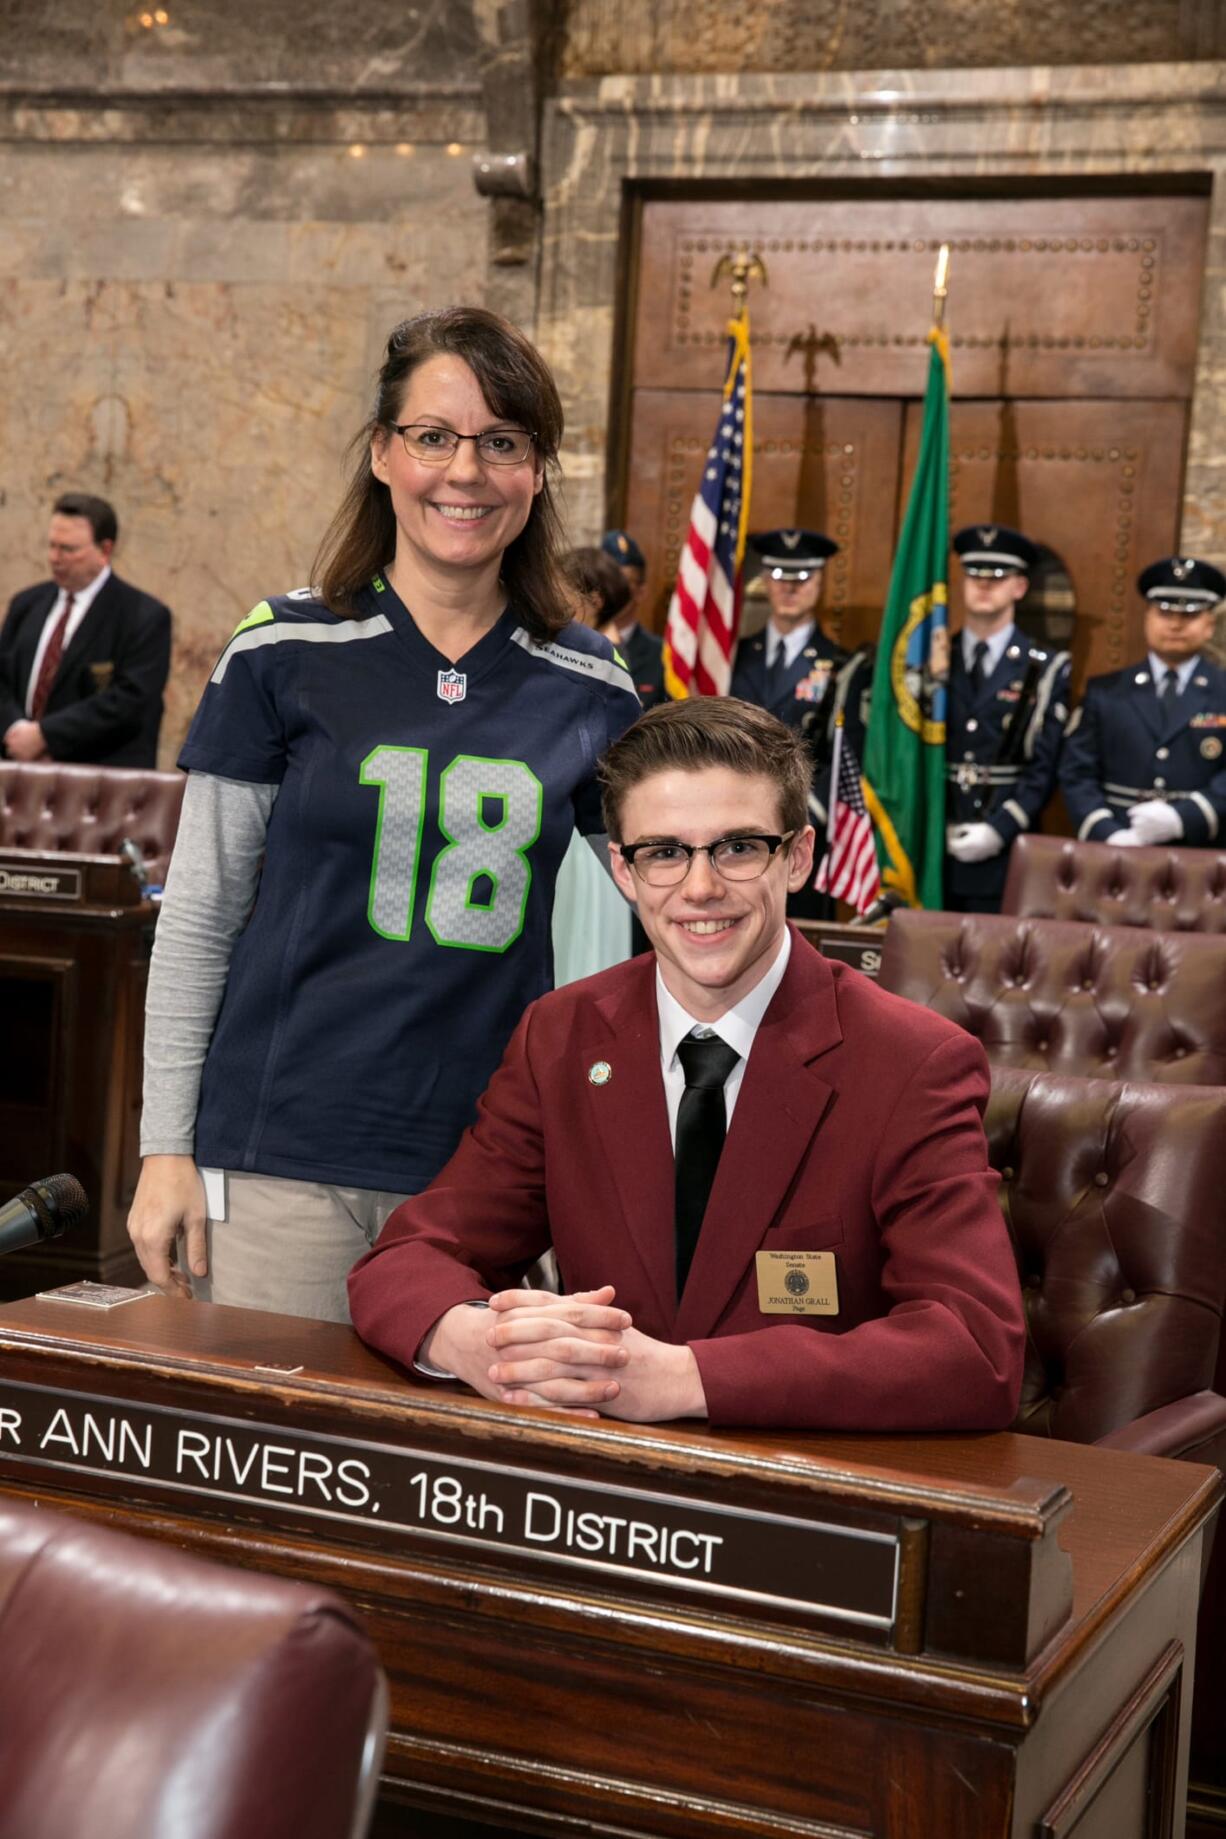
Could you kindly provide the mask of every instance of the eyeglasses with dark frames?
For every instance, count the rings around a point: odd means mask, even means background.
[[[426,423],[392,424],[392,431],[401,436],[408,457],[426,464],[445,464],[453,458],[461,441],[472,441],[482,462],[493,466],[522,464],[528,457],[536,439],[534,433],[511,427],[496,427],[477,434],[462,434],[449,428]]]
[[[621,855],[642,880],[653,886],[678,885],[688,877],[695,854],[706,853],[715,873],[726,880],[749,880],[761,877],[777,851],[795,836],[795,830],[782,834],[745,834],[723,837],[704,845],[691,845],[675,841],[643,842],[619,846]]]

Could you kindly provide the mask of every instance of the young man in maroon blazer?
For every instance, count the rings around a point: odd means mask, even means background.
[[[818,954],[785,922],[786,895],[812,877],[814,832],[805,819],[810,766],[802,741],[770,714],[731,698],[665,704],[642,717],[605,755],[603,774],[614,878],[636,906],[655,952],[546,996],[529,1008],[455,1155],[429,1189],[401,1204],[349,1279],[353,1323],[367,1341],[415,1371],[461,1379],[488,1398],[644,1421],[692,1418],[727,1426],[895,1431],[1003,1428],[1016,1412],[1025,1340],[1018,1280],[980,1122],[989,1082],[981,1046],[957,1027]],[[552,1245],[564,1294],[510,1287]]]

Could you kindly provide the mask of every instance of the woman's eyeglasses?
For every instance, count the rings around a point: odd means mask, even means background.
[[[426,464],[445,464],[454,456],[461,441],[473,441],[481,461],[492,466],[521,464],[530,455],[535,439],[535,434],[516,428],[496,428],[477,434],[461,434],[451,429],[424,423],[393,424],[393,431],[401,436],[408,456]]]

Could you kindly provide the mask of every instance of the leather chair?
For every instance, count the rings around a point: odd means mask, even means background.
[[[1226,849],[1162,847],[1120,847],[1036,834],[1018,836],[1011,850],[1002,904],[1003,913],[1160,930],[1226,932]]]
[[[1017,1255],[1028,1326],[1026,1367],[1015,1430],[1226,1467],[1226,1367],[1221,1341],[1226,1265],[1223,1196],[1226,1192],[1226,1090],[1097,1080],[995,1067],[985,1122],[993,1165],[1001,1174],[1001,1201]],[[1219,1530],[1209,1562],[1199,1619],[1193,1719],[1193,1779],[1226,1793],[1222,1732],[1226,1724],[1226,1539]]]
[[[387,1723],[387,1687],[370,1642],[342,1600],[318,1588],[212,1565],[168,1547],[0,1496],[0,1839],[352,1839],[368,1831]]]
[[[138,843],[153,883],[163,884],[182,806],[185,777],[182,773],[0,761],[0,849],[50,854],[66,852],[91,856],[116,856],[127,837]]]
[[[1210,934],[1158,932],[1020,917],[899,910],[892,917],[883,943],[881,986],[944,1014],[981,1040],[992,1064],[1181,1085],[1226,1085],[1226,941]]]

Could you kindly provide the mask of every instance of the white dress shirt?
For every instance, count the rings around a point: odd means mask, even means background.
[[[43,659],[56,624],[63,612],[67,597],[66,591],[61,589],[46,616],[36,649],[26,691],[25,706],[27,717],[31,714],[33,697]],[[108,564],[87,586],[75,594],[73,608],[68,620],[62,648],[66,651],[96,597],[112,574]]]
[[[1159,691],[1163,687],[1168,670],[1172,669],[1176,672],[1177,694],[1182,695],[1186,689],[1189,681],[1202,662],[1198,653],[1176,666],[1168,666],[1152,652],[1147,653],[1152,682]]]
[[[662,1073],[668,1114],[670,1138],[675,1149],[677,1115],[686,1083],[677,1048],[679,1043],[692,1033],[700,1039],[714,1034],[741,1056],[724,1081],[725,1125],[730,1126],[735,1104],[758,1027],[784,976],[791,949],[791,934],[785,927],[779,950],[768,972],[752,990],[714,1023],[699,1022],[687,1013],[666,988],[658,963],[656,984]]]
[[[766,663],[768,668],[774,668],[781,647],[785,666],[790,667],[813,636],[816,621],[809,621],[784,634],[780,634],[769,619],[766,628]]]
[[[980,642],[986,642],[987,648],[984,659],[984,674],[985,680],[996,669],[1005,651],[1014,638],[1016,626],[1011,624],[982,641],[967,624],[960,633],[964,666],[968,676],[973,668],[976,649]]]

